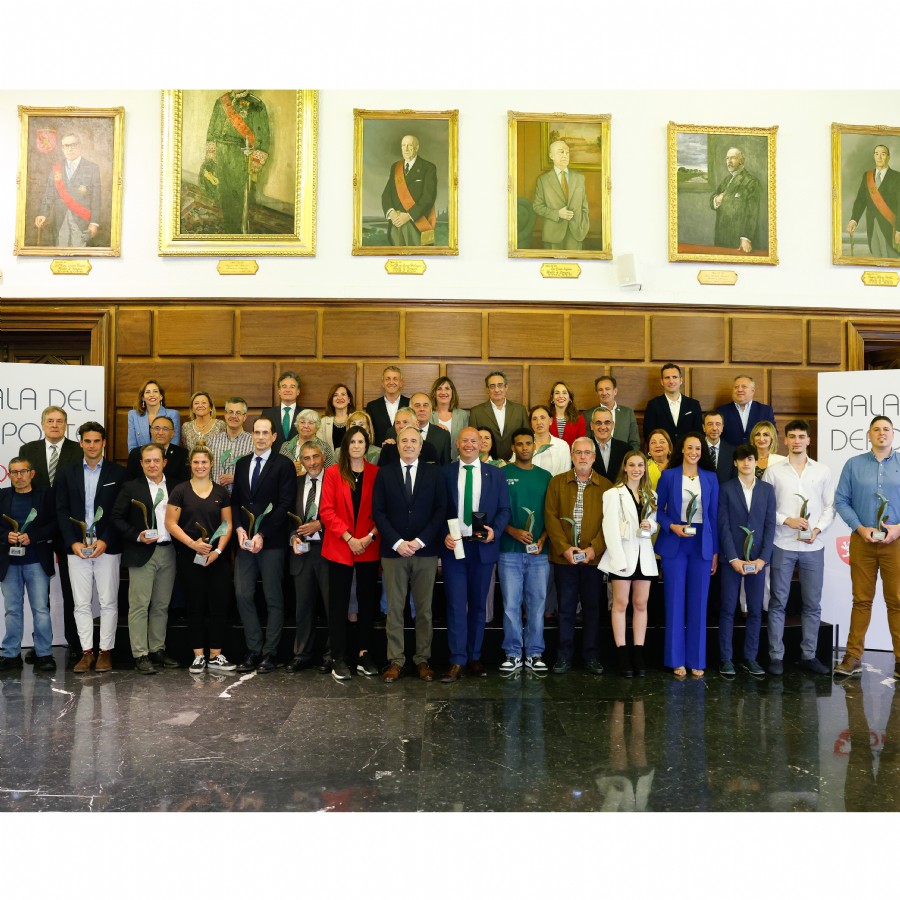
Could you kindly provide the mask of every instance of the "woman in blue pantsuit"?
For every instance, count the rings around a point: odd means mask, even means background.
[[[655,549],[662,559],[666,616],[666,629],[664,645],[664,665],[672,668],[676,677],[685,678],[687,665],[695,678],[703,677],[706,661],[706,614],[709,583],[718,563],[718,532],[717,521],[719,484],[705,440],[698,432],[689,432],[681,438],[669,465],[662,473],[657,487],[660,533]],[[695,497],[696,509],[691,522],[696,534],[686,534],[688,506]]]

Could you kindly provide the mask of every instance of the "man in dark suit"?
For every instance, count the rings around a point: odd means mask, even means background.
[[[383,578],[387,593],[387,616],[386,629],[388,665],[381,677],[386,684],[398,680],[406,661],[404,646],[404,612],[408,590],[412,589],[416,608],[416,647],[413,659],[420,679],[431,682],[434,674],[429,665],[433,633],[432,622],[432,598],[441,537],[446,527],[446,490],[444,473],[435,466],[420,465],[420,453],[423,442],[417,427],[404,427],[398,434],[399,462],[379,469],[373,495],[373,518],[380,534]]]
[[[389,428],[386,434],[377,463],[379,467],[396,464],[400,458],[397,443],[397,431],[409,427],[417,427],[417,418],[411,407],[401,407],[397,412],[395,418],[395,424]],[[419,458],[423,463],[436,464],[438,460],[436,447],[432,444],[423,442]]]
[[[716,473],[720,484],[737,476],[737,471],[733,464],[734,447],[721,439],[723,427],[723,416],[717,411],[707,411],[703,416],[703,430],[710,455],[716,467]]]
[[[769,421],[775,426],[775,419],[772,407],[754,400],[756,387],[754,379],[747,375],[739,375],[734,379],[732,396],[734,402],[720,406],[717,410],[723,415],[723,438],[734,447],[749,442],[749,436],[754,425],[761,421]]]
[[[58,526],[68,551],[68,561],[74,601],[74,615],[83,654],[73,671],[82,674],[94,669],[100,673],[112,669],[111,652],[114,646],[118,621],[118,592],[121,555],[121,536],[113,524],[111,513],[121,486],[127,479],[127,469],[103,458],[106,441],[106,429],[98,422],[85,422],[78,430],[83,457],[82,465],[71,465],[59,472],[55,488]],[[92,596],[95,584],[100,602],[100,634],[99,653],[94,654]]]
[[[616,482],[624,457],[630,448],[628,444],[612,437],[613,429],[613,422],[612,415],[609,410],[602,406],[596,408],[591,419],[591,429],[595,446],[596,455],[592,467],[597,474],[613,483]]]
[[[153,443],[140,448],[141,477],[126,482],[119,493],[112,511],[112,521],[121,534],[123,542],[122,562],[129,570],[129,607],[128,622],[130,643],[136,670],[142,674],[155,674],[158,668],[178,668],[178,662],[165,654],[168,611],[175,579],[176,563],[173,540],[165,526],[166,507],[170,489],[175,486],[165,477],[168,465],[161,445]]]
[[[450,433],[438,425],[431,425],[432,404],[427,394],[423,393],[415,393],[410,400],[410,407],[416,415],[416,427],[420,430],[425,444],[434,447],[436,454],[436,461],[438,465],[443,466],[449,464],[451,460],[451,446]]]
[[[318,516],[324,470],[324,457],[319,447],[309,440],[300,447],[300,458],[306,474],[296,479],[296,494],[292,512],[302,520],[302,524],[297,525],[291,536],[292,551],[289,561],[289,569],[294,582],[294,592],[296,601],[294,655],[287,671],[296,672],[314,665],[315,619],[319,596],[325,605],[328,594],[328,570],[326,561],[322,557],[322,526]],[[327,647],[322,661],[330,660],[330,653]]]
[[[232,512],[238,544],[234,574],[235,593],[248,650],[245,660],[235,668],[239,672],[257,671],[264,674],[274,671],[284,616],[284,604],[282,578],[289,532],[288,510],[293,510],[296,497],[296,474],[293,462],[274,450],[276,422],[261,415],[253,425],[254,453],[243,457],[236,463],[232,497]],[[261,578],[267,609],[267,620],[264,638],[255,604],[255,590],[257,577]],[[256,520],[251,531],[248,511]]]
[[[594,386],[599,401],[598,405],[583,412],[588,432],[590,429],[593,413],[601,407],[608,409],[612,413],[613,421],[613,437],[618,441],[623,442],[632,449],[641,449],[640,438],[635,414],[632,408],[622,406],[617,403],[617,397],[618,391],[616,378],[610,375],[602,375],[595,379]]]
[[[418,156],[419,140],[413,135],[405,135],[401,141],[402,159],[393,163],[382,196],[382,206],[385,217],[390,221],[389,232],[390,243],[395,246],[418,246],[435,245],[434,231],[436,222],[435,203],[437,192],[437,172],[434,164]]]
[[[709,206],[716,214],[714,246],[750,253],[757,244],[761,186],[759,180],[744,168],[745,159],[742,149],[733,147],[726,152],[726,167],[728,171],[709,198]]]
[[[497,446],[492,449],[491,456],[496,460],[508,460],[511,455],[511,434],[518,429],[530,427],[530,419],[527,411],[523,405],[507,399],[508,381],[504,372],[498,370],[488,374],[484,380],[490,399],[473,407],[470,413],[469,424],[473,428],[488,427],[497,437]]]
[[[674,363],[666,363],[660,370],[660,381],[665,393],[651,399],[647,405],[644,417],[644,440],[647,441],[654,430],[661,429],[667,431],[674,450],[683,435],[691,431],[700,431],[702,411],[698,401],[683,394],[681,390],[684,381],[682,368]]]
[[[719,624],[720,673],[727,676],[736,675],[732,659],[732,639],[735,613],[742,580],[745,588],[748,614],[746,624],[742,667],[755,677],[763,677],[765,673],[757,661],[766,576],[762,570],[771,562],[776,525],[776,501],[774,487],[755,478],[756,457],[754,449],[747,443],[736,448],[734,458],[739,476],[724,483],[719,493],[718,522],[721,569],[721,600]],[[753,532],[748,561],[745,550],[748,537],[743,528]],[[753,564],[753,573],[744,573],[743,565]]]
[[[190,478],[187,449],[171,442],[175,432],[173,421],[165,416],[158,416],[154,421],[150,429],[152,441],[164,448],[165,474],[165,482],[172,487]],[[140,478],[145,474],[142,463],[141,447],[137,447],[130,452],[127,463],[128,474],[130,479]]]
[[[409,406],[409,397],[402,395],[403,378],[400,369],[390,364],[383,371],[382,382],[383,396],[370,401],[365,408],[372,421],[374,432],[372,443],[381,446],[389,430],[394,423],[398,408]]]
[[[855,232],[861,218],[865,213],[868,247],[875,258],[897,258],[900,254],[894,245],[900,245],[900,229],[897,224],[897,215],[900,210],[900,173],[889,167],[890,151],[885,144],[877,144],[874,149],[874,169],[866,171],[863,175],[846,230],[851,235]]]
[[[444,545],[440,551],[447,605],[447,632],[451,665],[441,681],[448,683],[459,681],[468,660],[468,673],[477,676],[486,676],[486,669],[480,660],[486,613],[486,597],[493,569],[499,558],[500,537],[509,521],[511,512],[507,484],[501,469],[482,463],[479,459],[481,440],[476,428],[470,425],[461,430],[457,440],[459,460],[443,468],[447,495],[446,517],[458,520],[460,537],[455,539],[450,535],[448,525],[443,525]],[[473,533],[474,512],[483,513],[485,530],[478,537]],[[455,553],[456,546],[460,544],[464,552],[463,558],[457,559]]]
[[[295,373],[288,370],[279,375],[276,384],[276,389],[280,401],[278,405],[265,409],[260,415],[274,422],[274,452],[278,453],[283,443],[291,438],[295,419],[301,409],[298,401],[301,384],[300,377]]]

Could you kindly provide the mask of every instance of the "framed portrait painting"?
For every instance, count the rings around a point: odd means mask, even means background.
[[[313,90],[168,90],[163,92],[161,194],[159,256],[314,256],[316,238],[318,92]]]
[[[669,260],[674,262],[689,261],[777,265],[775,169],[777,127],[753,128],[683,125],[670,122],[668,126]]]
[[[900,127],[847,125],[832,123],[832,159],[833,263],[839,265],[855,265],[900,267]]]
[[[509,204],[508,209],[508,256],[513,257],[579,259],[608,259],[612,258],[611,237],[610,116],[525,113],[508,111]]]
[[[436,111],[379,111],[354,109],[354,203],[352,255],[458,255],[458,110]]]
[[[20,143],[17,196],[15,255],[119,257],[121,245],[122,187],[124,124],[124,108],[93,109],[68,107],[40,108],[19,106]]]

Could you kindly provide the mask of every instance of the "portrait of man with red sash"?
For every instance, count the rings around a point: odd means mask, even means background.
[[[433,246],[435,242],[435,227],[436,221],[435,202],[437,194],[437,172],[435,164],[418,156],[419,140],[415,135],[406,134],[401,141],[402,158],[392,164],[382,196],[382,209],[386,219],[390,221],[390,243],[394,246]]]
[[[897,225],[897,216],[900,205],[900,173],[889,167],[890,151],[885,144],[877,144],[874,149],[875,168],[867,171],[863,174],[858,192],[852,208],[851,218],[845,230],[852,236],[857,229],[862,216],[866,215],[866,230],[869,249],[874,258],[900,258],[900,232]]]

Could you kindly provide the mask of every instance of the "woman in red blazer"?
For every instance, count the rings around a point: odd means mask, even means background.
[[[378,600],[376,588],[380,556],[380,540],[372,515],[372,499],[377,467],[366,461],[369,439],[364,429],[355,425],[348,429],[342,442],[338,462],[324,471],[319,514],[319,518],[324,527],[322,554],[328,565],[328,626],[333,659],[332,676],[337,681],[350,680],[350,669],[347,664],[348,612],[351,589],[355,573],[359,611],[357,629],[359,653],[356,663],[357,673],[370,676],[379,674],[366,648],[372,644],[375,606]]]
[[[554,414],[555,419],[551,430],[571,447],[575,439],[586,435],[586,425],[584,417],[576,406],[574,396],[566,383],[560,381],[553,384],[548,402]]]

